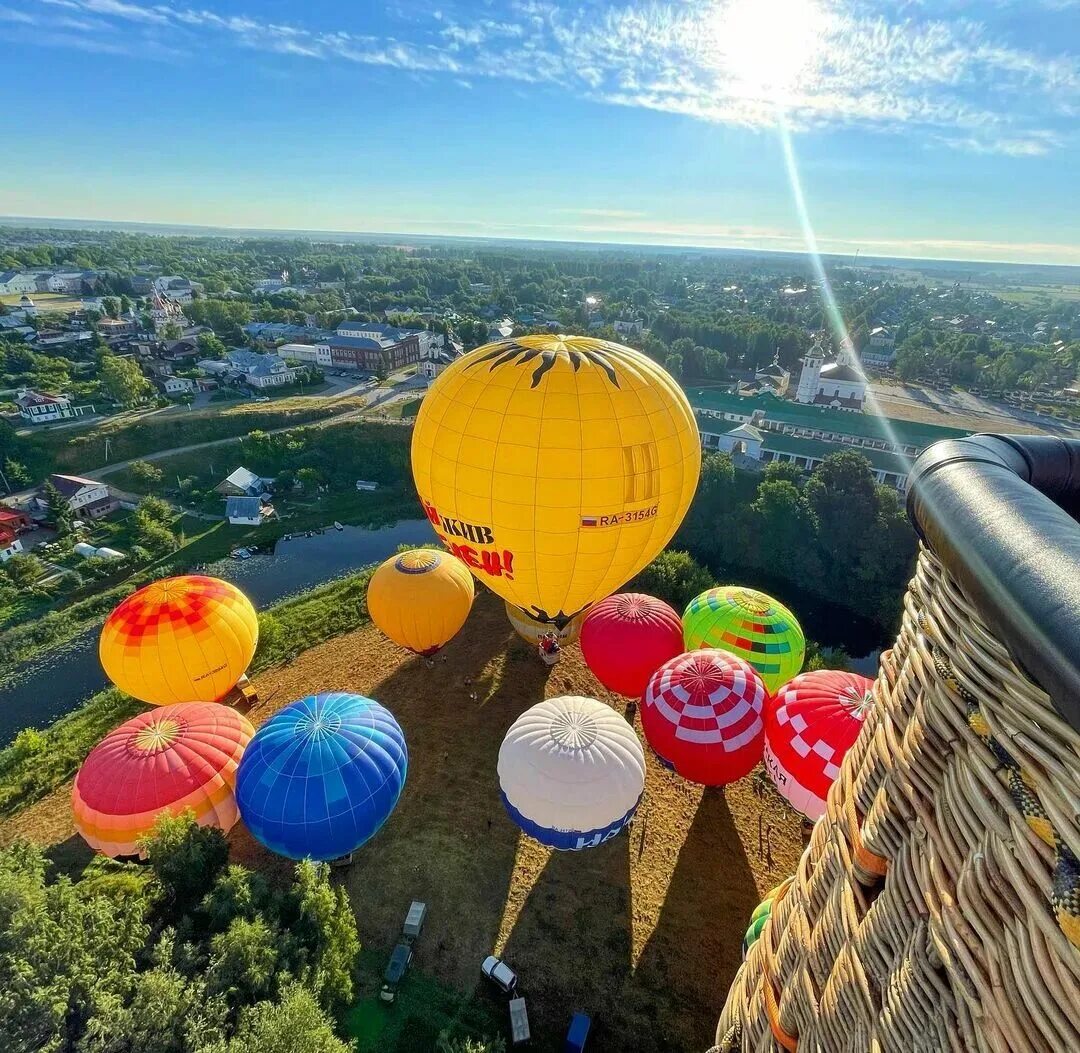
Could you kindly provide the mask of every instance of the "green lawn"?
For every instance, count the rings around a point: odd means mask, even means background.
[[[346,1034],[356,1040],[358,1053],[431,1053],[441,1032],[447,1031],[454,1037],[502,1036],[508,1016],[505,1000],[482,988],[471,995],[464,995],[445,986],[422,972],[424,945],[422,935],[417,943],[416,958],[399,988],[396,1002],[390,1005],[379,1001],[378,995],[390,950],[376,951],[365,947],[360,954],[358,990],[361,996],[356,1005],[344,1015],[342,1023]]]

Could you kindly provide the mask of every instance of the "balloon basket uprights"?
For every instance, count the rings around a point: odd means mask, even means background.
[[[233,688],[220,700],[222,704],[228,705],[242,714],[246,714],[259,703],[258,693],[245,673]]]

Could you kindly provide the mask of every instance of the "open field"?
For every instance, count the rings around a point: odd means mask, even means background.
[[[430,912],[406,991],[435,982],[438,990],[459,992],[461,1013],[482,1019],[489,1004],[496,1020],[506,1020],[505,1006],[479,980],[479,962],[490,951],[503,954],[520,975],[539,1049],[556,1049],[572,1010],[583,1007],[598,1017],[597,1048],[640,1051],[701,1049],[708,1046],[726,990],[741,957],[741,939],[751,912],[763,893],[793,871],[802,846],[800,821],[773,792],[750,777],[720,792],[686,784],[649,756],[646,795],[629,833],[583,853],[552,853],[520,835],[499,802],[495,760],[505,730],[520,713],[541,698],[572,693],[597,696],[621,711],[625,704],[599,687],[573,646],[556,669],[548,672],[506,624],[501,602],[486,594],[479,598],[467,626],[431,664],[391,645],[370,626],[318,645],[255,679],[262,701],[250,715],[258,723],[282,705],[308,692],[339,687],[370,694],[391,708],[405,731],[410,751],[409,781],[396,811],[383,830],[337,877],[349,890],[366,951],[389,954],[410,899],[427,899]],[[425,999],[405,997],[394,1010],[375,1006],[378,968],[362,968],[358,1005],[349,1023],[362,1038],[361,1052],[432,1048],[432,1023]],[[57,846],[53,858],[78,859],[81,845],[70,821],[70,782],[0,826],[0,842],[20,833]],[[287,868],[239,827],[230,836],[234,859],[278,874]]]
[[[74,297],[61,293],[36,292],[29,294],[38,310],[43,313],[54,312],[70,312],[82,308],[82,297]],[[17,306],[23,294],[14,293],[0,295],[0,303],[10,306]]]

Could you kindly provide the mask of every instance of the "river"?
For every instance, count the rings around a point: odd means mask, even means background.
[[[248,560],[224,559],[200,571],[236,583],[259,609],[365,566],[384,560],[402,543],[422,545],[437,543],[427,519],[402,521],[393,526],[370,530],[345,525],[341,532],[331,528],[324,533],[278,541],[272,554],[254,556]],[[25,663],[0,688],[0,745],[8,743],[23,727],[43,727],[76,708],[90,696],[108,685],[97,656],[98,626],[93,626],[47,655]]]
[[[348,526],[342,530],[279,541],[272,554],[258,555],[243,561],[228,558],[204,568],[203,572],[232,581],[243,589],[258,609],[388,557],[400,544],[434,544],[435,538],[427,520],[407,520],[393,526],[371,530]],[[25,663],[0,688],[0,745],[8,743],[23,727],[43,727],[79,706],[86,698],[108,686],[97,656],[98,626],[94,626],[49,654]],[[843,647],[854,659],[855,670],[873,678],[876,673],[878,655],[885,644],[882,628],[843,609],[809,596],[795,597],[788,588],[784,597],[796,612],[807,635],[826,648]]]

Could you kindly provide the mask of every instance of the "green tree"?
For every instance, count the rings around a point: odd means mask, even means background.
[[[101,369],[101,385],[108,396],[123,406],[133,406],[145,400],[154,389],[133,360],[110,355],[104,359]]]
[[[14,555],[1,565],[3,570],[14,584],[20,588],[25,588],[31,585],[43,575],[44,567],[38,557],[28,553]]]
[[[131,298],[126,294],[121,294],[119,302],[119,309],[120,313],[126,316],[131,312],[133,304]]]
[[[331,1022],[319,1007],[313,996],[300,985],[294,983],[285,988],[277,1001],[264,1001],[242,1012],[237,1033],[229,1043],[227,1053],[352,1053],[352,1047],[336,1036]]]
[[[436,1053],[505,1053],[505,1043],[503,1039],[486,1037],[478,1038],[462,1036],[453,1036],[447,1031],[443,1031],[438,1037],[436,1045]]]
[[[785,481],[797,485],[801,482],[805,471],[792,461],[773,460],[766,464],[761,475],[764,481]]]
[[[249,921],[237,916],[226,930],[211,938],[211,958],[207,973],[208,991],[222,995],[235,1005],[249,1004],[271,994],[277,973],[278,949],[281,936],[262,916]]]
[[[151,496],[146,496],[140,500],[135,511],[136,519],[148,521],[164,525],[171,524],[176,514],[170,504],[162,498]]]
[[[227,352],[226,345],[213,333],[205,332],[199,334],[197,338],[197,344],[200,352],[203,358],[212,359],[220,359],[224,358]]]
[[[761,565],[769,567],[771,571],[796,580],[801,573],[811,580],[817,577],[809,563],[814,557],[811,543],[816,535],[815,523],[799,490],[792,482],[784,480],[763,480],[758,487],[756,497],[750,508],[753,525],[753,536],[759,548]]]
[[[321,476],[319,470],[309,467],[302,467],[296,473],[296,478],[301,484],[305,493],[312,493],[317,489],[321,481]]]
[[[137,460],[130,464],[128,470],[136,482],[144,489],[151,490],[158,488],[163,480],[163,471],[157,465],[145,460]]]
[[[101,305],[105,315],[111,318],[117,318],[120,310],[120,303],[117,298],[110,296],[102,297]]]
[[[228,846],[223,833],[217,828],[199,826],[191,809],[178,816],[162,813],[157,819],[153,832],[140,844],[160,885],[167,903],[180,912],[187,910],[206,895],[227,863]]]
[[[681,380],[683,373],[683,360],[682,356],[676,353],[672,352],[668,356],[663,366],[671,376],[676,380]]]
[[[681,612],[693,597],[716,585],[710,572],[685,551],[664,550],[634,579],[634,589],[656,596]]]
[[[48,518],[54,525],[58,534],[62,536],[71,532],[74,519],[74,514],[68,501],[50,480],[47,480],[43,486],[42,493],[48,509]]]

